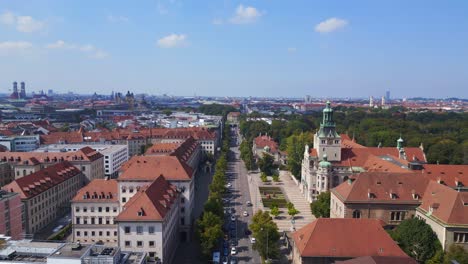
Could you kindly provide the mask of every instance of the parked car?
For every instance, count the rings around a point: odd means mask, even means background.
[[[223,254],[224,256],[228,256],[229,254],[228,248],[223,248]]]
[[[249,229],[245,229],[245,232],[244,230],[245,235],[250,235],[252,233]]]
[[[229,264],[228,259],[227,257],[223,257],[222,262],[222,264]]]
[[[244,211],[243,214],[244,217],[247,217],[248,216],[248,212],[246,211]]]
[[[238,262],[237,263],[237,258],[235,257],[231,257],[231,259],[230,264],[237,264]]]
[[[236,247],[232,247],[231,250],[231,255],[236,255],[237,253]]]
[[[231,245],[233,246],[237,246],[238,244],[236,239],[234,238],[232,239],[231,240]]]
[[[235,222],[230,222],[229,226],[230,230],[234,230],[236,227],[236,226]]]
[[[252,206],[252,203],[249,201],[247,201],[246,204],[248,206]]]
[[[256,242],[256,241],[255,237],[251,237],[250,242],[252,243],[250,244],[255,244]]]
[[[235,215],[232,215],[231,217],[231,221],[236,221],[236,219]]]

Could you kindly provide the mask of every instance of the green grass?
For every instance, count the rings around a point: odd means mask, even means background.
[[[285,196],[280,187],[259,187],[260,192],[261,194],[261,198],[264,206],[266,207],[270,207],[274,204],[275,204],[280,208],[286,208],[287,201]],[[268,198],[268,194],[269,196],[271,198]]]

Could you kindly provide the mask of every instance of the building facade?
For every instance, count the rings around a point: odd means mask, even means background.
[[[70,203],[75,194],[83,185],[83,181],[84,177],[83,173],[69,162],[66,161],[50,166],[39,171],[18,179],[1,188],[6,191],[19,193],[24,207],[25,223],[25,232],[28,234],[34,234],[56,219],[57,217],[70,210]]]
[[[17,193],[8,192],[4,190],[0,190],[0,234],[5,235],[17,240],[22,239],[24,235],[24,219],[23,204],[22,206],[20,195]]]
[[[2,145],[6,147],[9,151],[16,152],[25,152],[32,151],[38,148],[40,142],[39,135],[34,135],[30,136],[22,136],[4,137],[0,137],[0,145]]]

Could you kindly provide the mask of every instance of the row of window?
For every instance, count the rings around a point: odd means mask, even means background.
[[[143,226],[136,226],[136,232],[138,235],[142,235],[144,231],[144,230]],[[132,230],[131,226],[125,226],[124,229],[125,234],[130,234]],[[155,227],[153,226],[148,226],[148,234],[154,234],[155,232]]]
[[[78,206],[75,207],[75,212],[80,212],[81,208]],[[99,212],[103,212],[103,207],[98,207],[97,210]],[[85,212],[89,211],[87,207],[83,207],[82,211]],[[110,212],[110,207],[105,207],[105,212]],[[117,211],[117,207],[113,207],[112,209],[115,214]],[[95,207],[90,207],[90,211],[93,212],[95,211]]]
[[[143,247],[143,241],[136,241],[136,246],[139,247]],[[148,246],[151,247],[155,247],[155,241],[148,241]],[[131,247],[132,245],[131,241],[125,241],[125,247]]]
[[[91,236],[96,236],[96,232],[95,231],[91,231],[91,232],[88,233],[88,231],[83,231],[83,236],[88,236],[89,233],[91,234]],[[101,237],[103,236],[104,232],[102,231],[98,231],[98,235]],[[81,231],[76,231],[76,236],[79,237],[81,236]],[[111,236],[111,232],[110,231],[106,231],[106,236],[109,237]],[[117,236],[117,231],[114,231],[113,234],[114,237]]]
[[[463,233],[455,232],[454,235],[454,243],[468,243],[468,233]]]
[[[403,211],[392,211],[390,214],[390,221],[403,221],[405,218],[405,212]],[[361,211],[359,210],[354,210],[352,214],[352,217],[355,218],[361,218]]]
[[[88,222],[88,217],[83,217],[83,222],[81,223],[81,219],[80,217],[76,217],[75,220],[75,224],[84,224],[84,225],[91,224],[91,225],[100,224],[100,225],[104,224],[108,225],[116,223],[115,222],[115,218],[114,216],[112,223],[110,219],[111,218],[106,218],[104,222],[102,217],[90,217],[90,222]],[[95,220],[98,219],[97,221]]]

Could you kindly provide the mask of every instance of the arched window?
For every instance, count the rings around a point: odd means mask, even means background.
[[[23,169],[23,176],[26,176],[26,171],[27,170]]]
[[[353,210],[353,218],[361,218],[361,212],[359,210],[355,210],[354,212]]]

